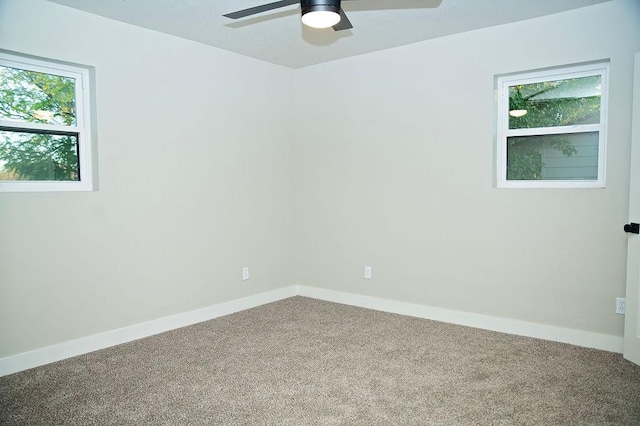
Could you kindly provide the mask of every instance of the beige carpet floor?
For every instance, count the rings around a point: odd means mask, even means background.
[[[336,425],[640,425],[640,368],[613,353],[375,311],[301,297],[295,297],[217,319],[0,378],[0,423],[4,425],[212,425]]]

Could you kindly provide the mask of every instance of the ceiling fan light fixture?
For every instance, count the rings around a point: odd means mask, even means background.
[[[315,28],[327,28],[331,27],[335,25],[340,21],[340,17],[337,13],[329,11],[313,11],[307,13],[303,15],[301,19],[304,24],[310,27]]]
[[[301,19],[304,24],[310,27],[317,28],[328,28],[333,26],[340,22],[340,0],[301,0],[301,7],[302,15]]]

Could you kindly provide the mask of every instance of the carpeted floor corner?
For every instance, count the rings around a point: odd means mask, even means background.
[[[224,317],[0,378],[0,424],[7,425],[158,425],[331,425],[335,424],[374,425],[640,425],[640,368],[623,359],[619,354],[385,313],[301,297],[294,297]]]

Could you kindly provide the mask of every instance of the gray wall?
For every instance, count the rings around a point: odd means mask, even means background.
[[[0,357],[146,321],[294,284],[292,264],[292,135],[288,117],[293,99],[293,71],[195,43],[83,13],[44,1],[2,0],[0,4],[0,48],[66,61],[95,66],[100,191],[80,193],[2,193],[0,199]],[[250,266],[251,280],[241,281],[241,267]]]
[[[302,69],[297,76],[296,101],[300,115],[296,145],[296,262],[298,283],[378,297],[619,336],[623,329],[623,317],[614,313],[615,297],[625,295],[626,235],[620,230],[627,217],[633,54],[640,49],[640,4],[636,1],[622,0],[523,22],[480,30]],[[502,74],[611,58],[607,175],[607,189],[496,189],[494,185],[494,75]],[[363,280],[363,265],[373,266],[373,280]]]

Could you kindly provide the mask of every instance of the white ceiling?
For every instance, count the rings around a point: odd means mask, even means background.
[[[337,32],[330,28],[321,30],[308,28],[301,24],[299,4],[235,21],[223,17],[224,14],[274,1],[270,0],[48,0],[64,5],[120,21],[188,39],[288,67],[297,68],[399,46],[457,33],[523,20],[605,2],[611,0],[365,0],[343,1],[342,6],[354,28]]]

